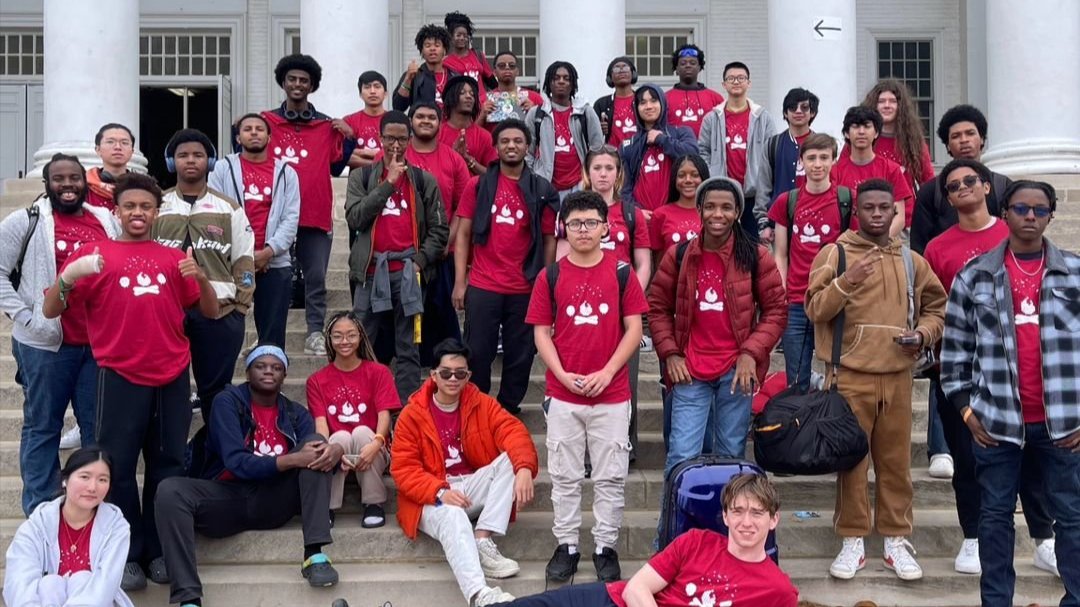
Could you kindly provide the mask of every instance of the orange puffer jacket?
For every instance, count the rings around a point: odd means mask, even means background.
[[[391,473],[397,487],[397,519],[406,536],[415,540],[424,504],[434,505],[439,488],[448,488],[443,447],[429,408],[437,387],[430,377],[411,397],[397,420],[392,446]],[[523,423],[505,410],[495,399],[483,393],[473,383],[467,383],[460,396],[461,434],[464,461],[476,470],[489,464],[503,452],[508,454],[515,473],[522,469],[529,469],[535,479],[538,472],[538,456],[531,436]]]

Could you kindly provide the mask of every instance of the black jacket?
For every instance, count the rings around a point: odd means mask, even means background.
[[[524,276],[530,282],[534,280],[545,264],[542,228],[542,216],[544,208],[548,207],[557,214],[559,208],[559,194],[548,180],[536,174],[525,165],[518,181],[529,216],[531,237],[530,250],[523,267]],[[477,203],[472,225],[472,242],[478,244],[485,244],[490,236],[491,222],[491,209],[494,203],[500,172],[499,167],[493,164],[492,168],[479,178],[477,186]]]

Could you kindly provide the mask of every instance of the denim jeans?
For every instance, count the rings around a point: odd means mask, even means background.
[[[788,387],[797,386],[801,393],[807,393],[810,387],[814,345],[814,327],[805,315],[805,306],[801,303],[788,305],[788,322],[782,337],[782,343],[785,360],[785,369]]]
[[[23,484],[22,507],[27,517],[38,504],[53,499],[60,490],[60,465],[58,454],[65,411],[70,401],[79,426],[84,447],[93,443],[95,434],[95,404],[98,368],[89,346],[63,345],[55,352],[24,345],[13,339],[13,354],[17,365],[16,380],[23,389],[24,399],[19,461]]]
[[[974,446],[977,479],[982,490],[981,514],[979,522],[979,549],[982,566],[981,593],[983,607],[1006,607],[1012,605],[1015,582],[1013,559],[1015,535],[1014,512],[1020,481],[1024,451],[1034,451],[1042,469],[1050,514],[1055,520],[1056,552],[1059,571],[1067,593],[1060,603],[1062,607],[1080,607],[1080,498],[1080,454],[1055,446],[1044,423],[1025,424],[1025,443],[1023,447],[1002,441],[995,447]]]
[[[707,432],[711,434],[714,453],[721,456],[739,459],[744,458],[746,438],[751,416],[751,396],[738,390],[732,393],[731,386],[735,373],[733,369],[713,381],[694,380],[689,384],[676,384],[672,391],[672,414],[669,447],[665,464],[665,476],[677,464],[700,455]]]
[[[938,454],[950,454],[950,450],[946,441],[944,429],[937,403],[937,391],[935,388],[936,381],[931,380],[931,384],[928,399],[928,425],[927,430],[928,458]]]

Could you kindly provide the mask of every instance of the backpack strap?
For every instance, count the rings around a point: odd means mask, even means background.
[[[840,311],[835,317],[833,327],[833,340],[831,362],[833,377],[832,385],[830,389],[834,391],[837,390],[837,379],[842,349],[842,344],[843,330],[845,323],[846,311],[842,307]],[[837,261],[836,278],[838,279],[846,270],[846,253],[842,243],[836,242],[837,254]]]
[[[586,153],[588,153],[589,133],[587,116],[584,111],[574,115],[578,122],[582,135],[583,141],[585,145]]]
[[[785,130],[775,135],[770,138],[767,145],[768,157],[768,161],[770,169],[775,172],[776,168],[776,161],[779,155],[779,150],[782,140],[781,138],[789,133]]]
[[[914,330],[916,307],[914,292],[915,274],[911,250],[908,245],[903,245],[901,249],[901,253],[906,276],[906,287],[908,303],[907,318],[908,329]]]
[[[551,263],[546,266],[546,278],[549,294],[550,304],[553,314],[555,314],[557,309],[556,307],[555,290],[559,274],[559,264],[557,261]]]
[[[790,258],[791,243],[794,231],[793,230],[797,200],[798,188],[795,188],[788,191],[787,198],[787,207],[786,211],[788,222],[787,228],[788,254]]]
[[[28,216],[28,225],[27,230],[22,240],[19,254],[16,263],[10,272],[9,276],[13,289],[17,291],[21,284],[22,268],[27,251],[29,243],[36,228],[40,217],[40,210],[35,203],[25,209]]]
[[[623,301],[626,288],[630,278],[633,273],[633,269],[632,265],[624,262],[618,262],[616,272],[619,290],[620,323],[623,316]]]
[[[631,260],[633,260],[635,246],[635,242],[634,238],[636,229],[636,205],[631,203],[621,202],[621,209],[624,223],[627,227],[631,254]]]
[[[681,268],[685,255],[691,241],[687,240],[676,245],[675,258],[676,280],[681,273]]]
[[[533,140],[538,150],[539,149],[540,133],[542,121],[548,115],[542,106],[537,106],[537,110],[534,116],[534,127]]]
[[[841,233],[849,229],[852,215],[853,201],[852,193],[851,189],[845,186],[838,186],[837,191],[837,198],[841,220]]]
[[[237,202],[241,207],[245,206],[244,193],[241,189],[235,178],[235,175],[233,171],[233,166],[231,160],[228,156],[224,156],[224,160],[228,167],[228,172],[236,193],[237,195]]]
[[[1009,183],[1008,177],[999,173],[992,173],[991,185],[994,198],[997,203],[997,209],[990,209],[992,215],[999,215],[1004,206],[1004,201],[1000,198],[1008,187]],[[935,188],[938,192],[940,197],[940,188]]]

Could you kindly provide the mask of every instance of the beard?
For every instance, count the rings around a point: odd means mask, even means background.
[[[523,155],[520,159],[513,161],[505,160],[500,157],[500,163],[508,167],[515,168],[519,167],[526,162]]]
[[[260,146],[242,146],[243,150],[251,154],[260,154],[266,150],[268,143],[266,143]]]
[[[78,197],[76,203],[66,203],[61,200],[59,192],[53,190],[48,186],[46,186],[46,193],[53,211],[69,215],[77,214],[81,209],[86,197],[86,190],[84,189],[78,192]]]

